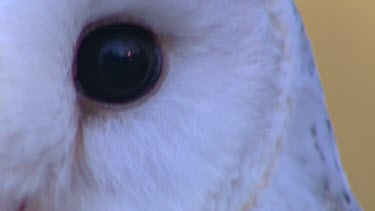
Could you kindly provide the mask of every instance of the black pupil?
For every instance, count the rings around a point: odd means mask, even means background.
[[[98,101],[113,103],[122,103],[134,100],[146,94],[155,84],[160,75],[161,67],[161,51],[151,32],[141,27],[133,25],[116,24],[102,27],[93,31],[86,36],[79,47],[76,60],[76,82],[79,89],[88,97]]]

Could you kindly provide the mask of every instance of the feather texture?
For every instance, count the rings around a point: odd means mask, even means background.
[[[145,210],[360,210],[350,191],[338,157],[334,138],[309,44],[293,2],[288,0],[211,1],[133,0],[67,0],[63,1],[41,0],[0,0],[0,210],[8,211],[59,210]],[[144,101],[122,106],[98,106],[81,98],[74,88],[73,75],[75,53],[82,31],[89,24],[114,20],[144,24],[158,34],[164,53],[164,78],[159,89]]]

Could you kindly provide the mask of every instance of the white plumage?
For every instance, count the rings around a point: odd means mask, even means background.
[[[266,210],[360,210],[348,186],[337,155],[336,146],[310,49],[293,2],[288,0],[208,1],[197,0],[183,1],[161,0],[67,0],[63,1],[43,0],[0,0],[0,210],[10,211],[85,210],[109,211],[138,210]],[[115,20],[145,24],[158,34],[164,54],[163,80],[159,82],[159,88],[142,101],[120,106],[101,106],[83,99],[75,90],[72,72],[77,41],[86,25],[99,20]]]

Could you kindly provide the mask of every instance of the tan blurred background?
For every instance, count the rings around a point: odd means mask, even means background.
[[[303,17],[314,51],[326,97],[327,104],[333,124],[343,163],[353,190],[362,207],[366,211],[375,210],[375,82],[375,0],[295,0]]]

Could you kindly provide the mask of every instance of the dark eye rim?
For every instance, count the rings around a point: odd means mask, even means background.
[[[73,54],[72,53],[73,58],[71,76],[76,92],[76,96],[78,104],[90,110],[103,109],[108,109],[112,110],[121,109],[124,107],[133,107],[143,103],[157,93],[167,76],[168,72],[168,58],[166,52],[165,45],[163,45],[165,41],[165,37],[161,33],[157,33],[158,31],[153,29],[152,25],[148,24],[144,21],[130,17],[126,17],[112,16],[93,21],[85,25],[79,34],[75,44]],[[140,97],[120,103],[110,102],[100,102],[86,95],[80,86],[76,81],[77,71],[77,58],[76,56],[81,43],[85,37],[93,31],[99,28],[112,25],[116,25],[121,24],[133,26],[137,27],[142,28],[147,31],[152,35],[153,41],[159,48],[160,52],[159,63],[160,67],[159,70],[158,77],[154,78],[152,83],[148,88],[145,94]]]

